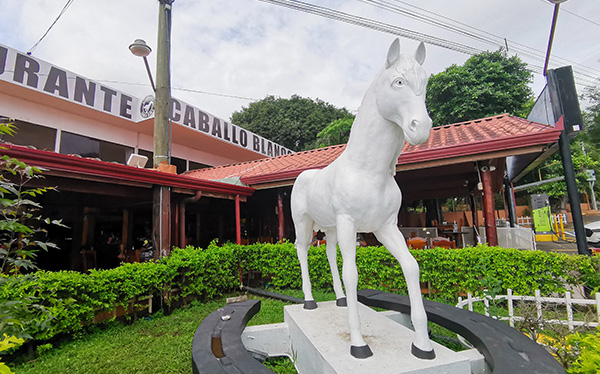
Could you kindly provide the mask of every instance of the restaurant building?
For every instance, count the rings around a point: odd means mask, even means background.
[[[48,235],[62,247],[60,251],[40,254],[40,265],[53,269],[82,269],[97,265],[109,266],[117,261],[112,254],[139,248],[146,241],[152,242],[152,208],[157,186],[167,186],[169,202],[169,211],[160,213],[171,223],[170,242],[174,245],[190,244],[205,245],[215,238],[235,240],[235,211],[253,193],[253,188],[212,181],[200,181],[183,175],[169,174],[152,169],[153,129],[153,96],[139,98],[0,44],[0,118],[12,120],[18,129],[14,136],[4,136],[2,153],[46,169],[43,180],[31,182],[47,186],[56,186],[58,192],[50,192],[41,198],[46,216],[63,219],[69,229],[52,230]],[[171,104],[171,164],[175,165],[178,174],[191,170],[287,154],[291,151],[271,141],[173,97]],[[106,260],[99,250],[109,245],[112,259]],[[88,254],[90,258],[87,266],[83,263]]]
[[[172,139],[171,163],[178,169],[175,175],[141,166],[131,155],[140,155],[152,159],[153,97],[137,98],[0,44],[0,117],[14,119],[19,131],[14,137],[5,137],[2,153],[45,168],[44,179],[35,183],[59,188],[41,198],[46,217],[63,218],[68,228],[50,231],[48,239],[57,243],[61,250],[39,254],[42,268],[85,270],[94,267],[113,267],[121,260],[139,261],[154,241],[153,217],[158,215],[169,222],[168,239],[172,246],[194,245],[204,247],[214,240],[243,243],[295,240],[289,205],[291,188],[297,176],[304,170],[325,167],[341,154],[346,145],[335,146],[296,153],[176,98],[171,101]],[[396,167],[396,179],[403,193],[403,207],[399,216],[399,224],[410,231],[417,227],[431,230],[431,235],[440,234],[446,228],[435,202],[450,197],[469,196],[474,214],[458,218],[463,242],[479,238],[493,245],[499,243],[493,200],[494,194],[511,190],[511,182],[520,178],[556,151],[562,124],[548,125],[505,114],[433,128],[428,142],[418,146],[405,145]],[[420,201],[434,202],[427,214],[411,215],[406,208]],[[155,213],[153,200],[168,198],[167,208]],[[156,192],[167,190],[168,197]],[[153,257],[169,254],[154,252]],[[484,215],[476,214],[479,205]]]

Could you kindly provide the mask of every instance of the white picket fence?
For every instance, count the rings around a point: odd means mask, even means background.
[[[509,317],[492,316],[492,318],[503,320],[508,320],[511,327],[514,327],[514,321],[524,321],[525,317],[515,316],[514,309],[514,301],[526,301],[535,302],[537,311],[537,317],[540,322],[558,325],[567,325],[570,331],[574,330],[575,326],[581,326],[598,327],[600,319],[600,293],[595,293],[595,299],[577,299],[573,298],[571,292],[566,292],[564,298],[550,297],[542,297],[539,290],[535,290],[535,296],[513,295],[511,289],[507,289],[507,295],[498,295],[493,298],[489,297],[473,297],[470,293],[465,300],[460,296],[456,307],[461,308],[467,305],[469,310],[473,312],[473,304],[476,302],[483,302],[485,309],[485,315],[489,317],[490,300],[507,300]],[[573,304],[578,305],[596,305],[596,321],[574,320]],[[549,304],[564,304],[566,309],[567,319],[544,319],[542,304]]]

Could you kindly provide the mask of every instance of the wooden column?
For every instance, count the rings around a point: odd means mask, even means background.
[[[130,211],[127,209],[123,209],[122,214],[122,231],[121,235],[122,239],[121,242],[123,252],[125,250],[131,249],[129,246],[130,235],[131,231],[130,228],[131,224],[130,215]]]
[[[178,234],[178,242],[180,248],[185,248],[187,245],[187,240],[185,231],[186,227],[186,204],[182,201],[178,206],[177,212],[178,216],[177,222]]]
[[[282,242],[284,238],[284,232],[285,226],[283,206],[283,200],[282,193],[283,192],[279,191],[277,197],[277,204],[278,226],[278,242]]]
[[[235,208],[236,228],[236,242],[239,246],[241,243],[241,227],[240,206],[240,196],[236,194],[235,199]]]
[[[168,256],[170,255],[171,243],[171,192],[169,187],[163,186],[155,186],[153,193],[153,237],[155,248],[154,258],[156,259]]]
[[[473,226],[475,230],[475,243],[473,244],[478,244],[479,242],[479,238],[481,237],[479,231],[479,226],[478,215],[476,197],[474,191],[471,191],[469,198],[471,208],[472,216]]]
[[[481,169],[481,179],[483,186],[483,211],[487,245],[494,246],[498,245],[497,231],[494,214],[494,204],[491,172],[489,166],[483,166]]]

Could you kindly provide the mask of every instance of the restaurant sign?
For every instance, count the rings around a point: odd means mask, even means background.
[[[140,99],[81,76],[0,44],[0,80],[17,85],[42,93],[80,105],[92,108],[135,123],[144,121],[154,116],[154,97],[150,96]],[[240,147],[260,153],[266,156],[277,156],[293,152],[265,138],[210,114],[174,97],[171,101],[171,118],[174,123]]]

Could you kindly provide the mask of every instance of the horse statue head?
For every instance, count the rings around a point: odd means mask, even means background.
[[[378,111],[383,118],[399,126],[403,131],[406,141],[412,145],[423,144],[428,138],[432,125],[432,121],[427,112],[425,102],[427,81],[428,77],[422,66],[426,56],[425,45],[421,42],[414,56],[404,54],[400,54],[400,42],[396,38],[389,49],[384,69],[376,76],[371,87],[376,92],[375,99]]]

